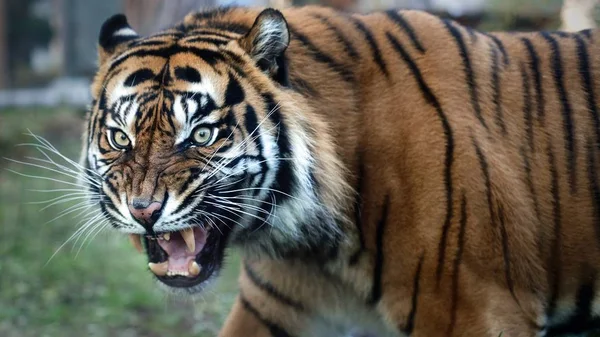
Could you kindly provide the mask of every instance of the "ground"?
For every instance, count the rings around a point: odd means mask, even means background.
[[[41,210],[46,205],[30,203],[50,199],[59,195],[30,191],[36,189],[54,189],[71,187],[56,182],[20,177],[9,169],[24,173],[71,180],[58,174],[9,162],[2,157],[21,159],[36,154],[35,148],[14,145],[33,141],[25,134],[28,130],[44,137],[71,158],[76,159],[78,155],[83,113],[69,108],[0,110],[0,257],[0,337],[73,336],[123,337],[146,336],[215,336],[234,298],[237,289],[236,282],[239,263],[235,254],[231,253],[221,276],[211,289],[195,300],[169,295],[159,289],[146,267],[146,258],[135,251],[124,236],[109,228],[94,237],[68,243],[49,260],[56,251],[78,228],[79,217],[68,215],[51,222],[60,212],[76,202],[62,204]]]

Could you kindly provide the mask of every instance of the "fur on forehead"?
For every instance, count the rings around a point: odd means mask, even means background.
[[[109,102],[113,102],[124,96],[140,93],[149,90],[156,90],[158,84],[163,89],[175,92],[186,92],[190,95],[208,94],[218,108],[224,104],[224,98],[231,80],[240,81],[241,79],[230,70],[225,63],[210,65],[200,58],[188,53],[180,53],[172,56],[168,59],[152,56],[137,57],[126,61],[117,68],[112,71],[115,75],[108,77],[108,81],[103,86]]]

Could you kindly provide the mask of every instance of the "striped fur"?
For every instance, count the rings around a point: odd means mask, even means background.
[[[240,279],[241,292],[220,336],[344,336],[362,332],[378,336],[555,336],[599,327],[600,304],[596,290],[600,256],[600,191],[597,168],[600,160],[600,127],[597,98],[600,87],[600,44],[598,32],[481,33],[419,11],[391,11],[358,16],[318,7],[285,9],[285,21],[261,21],[260,10],[229,8],[189,14],[179,26],[146,38],[132,36],[120,20],[113,20],[113,30],[122,33],[101,39],[100,67],[93,86],[94,102],[85,139],[84,162],[104,176],[103,191],[111,200],[102,205],[122,232],[172,231],[197,222],[195,210],[202,210],[230,244],[240,248],[245,258]],[[124,205],[132,195],[168,196],[167,211],[153,228],[145,228],[132,221]],[[185,140],[199,122],[219,129],[217,141],[209,147],[185,147]],[[124,152],[112,150],[106,136],[109,128],[125,130],[134,148]],[[252,199],[244,214],[223,208],[226,194]],[[213,179],[228,183],[217,191],[211,190]],[[219,194],[220,200],[205,197],[209,193]]]

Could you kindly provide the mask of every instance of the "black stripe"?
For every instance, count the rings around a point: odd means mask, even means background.
[[[89,118],[91,122],[89,124],[88,137],[88,147],[92,142],[96,133],[97,123],[98,123],[99,115],[105,115],[106,105],[105,100],[106,102],[106,96],[104,93],[100,95],[100,99],[98,99],[96,103],[96,107],[95,107],[98,112],[96,116],[94,116],[93,111],[90,111]],[[97,134],[102,134],[101,132],[97,132]]]
[[[202,43],[213,44],[217,46],[225,45],[231,41],[230,39],[224,39],[220,38],[203,36],[198,36],[200,37],[196,37],[186,40],[185,43]]]
[[[525,125],[526,134],[526,138],[530,153],[534,153],[535,151],[534,141],[533,122],[531,99],[530,79],[526,68],[524,64],[520,64],[520,68],[522,80],[523,92],[523,109]]]
[[[446,191],[446,215],[442,231],[438,252],[439,259],[436,273],[438,285],[441,279],[445,255],[445,250],[448,230],[452,220],[453,214],[453,195],[452,172],[454,145],[453,131],[443,110],[439,102],[424,80],[422,75],[419,69],[404,48],[390,33],[386,33],[387,38],[409,68],[414,78],[417,82],[420,90],[424,98],[428,104],[434,107],[442,124],[443,129],[446,140],[444,175],[444,183]]]
[[[349,16],[349,18],[354,24],[363,34],[366,40],[369,45],[373,58],[382,72],[383,72],[386,77],[389,77],[389,73],[387,69],[386,65],[382,58],[381,52],[373,35],[371,31],[357,18],[353,16]]]
[[[150,36],[149,38],[154,39],[164,39],[162,40],[178,39],[182,37],[185,33],[184,32],[170,29],[163,31]]]
[[[338,74],[344,81],[349,82],[354,82],[354,75],[352,71],[345,66],[337,62],[333,58],[326,54],[314,45],[308,37],[289,26],[289,29],[293,36],[300,42],[309,50],[310,54],[315,60],[319,62],[327,65],[330,69]]]
[[[597,277],[595,271],[591,271],[589,275],[584,275],[582,278],[582,283],[578,290],[577,295],[576,302],[577,308],[575,312],[575,317],[573,320],[576,326],[588,321],[592,315],[592,304],[595,298],[595,285]]]
[[[149,38],[132,42],[131,47],[130,45],[131,48],[136,47],[140,47],[144,46],[148,47],[155,46],[166,46],[170,41],[165,40],[161,39],[156,41],[153,37],[149,37]]]
[[[519,303],[514,290],[514,283],[511,272],[510,254],[510,250],[508,238],[508,233],[506,227],[504,210],[501,204],[498,208],[498,218],[499,216],[501,234],[502,248],[505,276],[506,283],[511,295],[516,302]]]
[[[545,32],[542,34],[554,35],[560,38],[568,38],[572,36],[572,33],[568,32],[560,31],[548,31],[550,32]]]
[[[173,136],[177,129],[175,125],[174,118],[174,113],[172,109],[172,103],[174,100],[172,93],[164,89],[161,93],[163,97],[162,104],[162,108],[158,108],[153,111],[156,112],[151,115],[156,116],[160,116],[161,112],[167,112],[167,119],[169,123],[170,130],[164,128],[162,123],[158,123],[158,129],[164,131],[169,136]],[[150,128],[153,126],[149,124],[147,127]],[[161,118],[158,117],[154,120]]]
[[[570,192],[575,193],[577,189],[576,180],[576,158],[577,154],[576,149],[576,141],[574,137],[575,128],[572,116],[572,110],[564,83],[564,75],[563,71],[560,47],[557,41],[548,33],[542,32],[543,38],[549,43],[552,53],[552,65],[553,75],[560,103],[562,104],[562,111],[564,131],[565,150],[566,154],[569,177]]]
[[[594,228],[598,242],[600,243],[600,185],[597,178],[596,156],[596,152],[597,144],[593,144],[588,140],[586,145],[587,155],[587,166],[591,200],[593,209]]]
[[[547,267],[548,275],[549,295],[547,309],[547,316],[551,319],[554,315],[559,294],[559,288],[561,281],[561,276],[560,272],[561,264],[561,228],[562,224],[561,209],[561,203],[558,178],[558,174],[556,170],[556,161],[551,143],[548,147],[549,172],[550,170],[551,182],[550,191],[552,200],[553,228],[553,238],[550,255]]]
[[[274,126],[276,126],[278,131],[276,136],[279,158],[292,158],[293,156],[291,145],[287,131],[288,127],[281,112],[273,97],[268,94],[263,94],[263,100],[266,105],[265,113],[270,115],[270,119]],[[288,160],[279,161],[279,166],[276,175],[275,184],[272,188],[277,198],[277,203],[281,203],[288,199],[297,183],[295,175],[293,173],[293,164]],[[266,196],[269,200],[265,201],[270,201],[270,197]]]
[[[501,93],[500,77],[499,72],[499,61],[498,52],[495,48],[491,48],[492,68],[492,82],[493,98],[492,98],[496,113],[496,124],[500,129],[502,134],[505,136],[507,135],[506,125],[503,118],[503,107],[501,102],[502,98]]]
[[[511,294],[518,304],[518,301],[514,292],[514,286],[510,271],[510,258],[508,240],[508,235],[506,230],[504,214],[503,208],[498,203],[497,217],[494,207],[494,202],[491,187],[491,181],[489,171],[489,166],[485,155],[481,150],[474,138],[473,141],[478,159],[484,176],[485,186],[491,225],[496,227],[496,218],[498,218],[500,222],[500,228],[502,245],[503,259],[504,259],[505,275],[507,285]]]
[[[230,73],[228,77],[229,77],[229,82],[226,89],[224,102],[224,106],[231,106],[242,103],[245,98],[245,93],[243,88],[239,81]]]
[[[134,104],[135,103],[131,102],[130,103],[124,111],[123,116],[123,117],[127,118],[132,112],[133,106],[134,108]],[[124,123],[123,124],[124,126]]]
[[[192,182],[196,181],[199,177],[202,172],[200,168],[194,167],[187,169],[190,175],[183,184],[179,187],[178,192],[177,190],[178,195],[183,195],[184,192],[188,189]],[[197,195],[192,195],[195,193],[192,193],[187,197],[191,199],[196,199]],[[184,171],[180,171],[179,174],[186,172]]]
[[[487,125],[482,115],[481,107],[479,101],[478,87],[476,81],[476,77],[474,73],[465,43],[460,32],[453,22],[448,20],[444,20],[444,23],[447,29],[457,44],[462,61],[467,84],[469,88],[469,93],[472,107],[473,107],[475,114],[480,123],[487,129]]]
[[[462,255],[464,250],[465,238],[465,230],[467,222],[466,197],[464,190],[462,193],[461,207],[460,224],[457,240],[457,248],[453,267],[452,282],[452,298],[451,317],[451,321],[447,335],[451,336],[454,330],[456,323],[459,295],[459,277],[460,267],[462,260]]]
[[[587,336],[590,333],[596,331],[600,328],[600,321],[597,317],[593,317],[593,302],[596,292],[595,286],[597,279],[597,272],[592,270],[588,267],[585,267],[581,277],[581,283],[577,291],[575,301],[576,307],[574,313],[566,321],[554,326],[550,327],[547,332],[547,336],[553,336],[576,335],[583,334]],[[589,335],[595,335],[593,333]]]
[[[489,37],[495,44],[500,51],[503,57],[503,61],[504,65],[506,65],[510,64],[510,59],[505,47],[501,40],[498,37],[491,33],[482,33],[485,35]]]
[[[384,260],[384,237],[387,220],[390,201],[389,195],[386,195],[381,216],[377,224],[376,235],[376,246],[375,265],[373,269],[373,278],[371,293],[368,303],[372,305],[376,304],[380,299],[382,295],[382,276]]]
[[[253,307],[247,299],[240,293],[239,298],[243,307],[248,311],[262,324],[267,327],[272,337],[291,337],[293,336],[280,326],[270,321],[263,317],[257,309]]]
[[[179,80],[180,80],[192,83],[199,83],[203,80],[202,79],[200,72],[196,69],[190,66],[181,67],[177,66],[176,66],[174,70],[174,76]]]
[[[522,38],[521,40],[525,46],[529,55],[529,64],[533,75],[536,95],[537,117],[539,122],[544,126],[545,112],[545,101],[542,86],[542,76],[540,70],[540,59],[538,54],[535,48],[530,40],[526,38]]]
[[[471,43],[473,43],[477,42],[477,37],[478,32],[470,27],[468,26],[463,26],[465,30],[466,30],[469,35],[471,39]]]
[[[589,40],[591,39],[593,33],[593,29],[586,29],[579,32],[579,33],[585,37]]]
[[[123,85],[130,87],[136,86],[146,81],[152,80],[156,78],[156,74],[154,74],[152,70],[147,68],[143,68],[137,70],[128,76],[124,82]]]
[[[219,37],[230,40],[237,38],[237,34],[233,34],[221,31],[218,31],[210,29],[210,27],[205,27],[203,28],[197,28],[189,32],[188,34],[193,36],[194,35],[213,35],[217,37]],[[187,42],[187,40],[185,41],[181,41],[183,42]]]
[[[261,279],[251,267],[246,263],[244,263],[245,272],[250,280],[259,288],[270,296],[278,301],[299,311],[305,311],[305,308],[303,304],[297,301],[292,299],[275,288],[273,285],[266,281]]]
[[[490,224],[494,227],[496,224],[496,216],[494,208],[492,191],[491,186],[491,181],[489,171],[489,166],[485,156],[475,139],[473,138],[472,140],[480,166],[484,179],[485,189],[489,215],[490,215]]]
[[[115,185],[114,186],[113,180],[117,180],[114,172],[113,172],[108,175],[104,181],[103,187],[105,186],[110,192],[112,195],[118,198],[119,196],[118,190]]]
[[[420,257],[413,280],[413,292],[411,298],[411,308],[408,315],[406,324],[403,330],[408,335],[412,334],[415,324],[415,320],[417,312],[418,306],[418,299],[420,287],[420,281],[423,263],[424,261],[424,252]]]
[[[225,56],[222,54],[220,52],[208,49],[202,49],[194,47],[184,46],[186,47],[179,47],[176,51],[176,53],[190,53],[199,58],[200,58],[209,65],[214,67],[218,62],[225,62],[226,60]]]
[[[522,158],[526,176],[526,182],[534,204],[534,208],[536,215],[537,219],[540,220],[540,215],[539,204],[537,195],[533,181],[532,172],[530,161],[530,158],[524,147],[520,147],[520,151]]]
[[[594,123],[596,144],[600,147],[600,119],[598,115],[598,109],[595,96],[593,74],[589,60],[589,56],[586,45],[582,38],[576,35],[575,39],[577,47],[577,54],[579,61],[579,72],[582,82],[590,116]]]
[[[344,49],[352,59],[357,60],[360,58],[360,55],[355,48],[352,43],[342,32],[337,26],[330,22],[328,18],[318,13],[311,13],[312,16],[318,19],[331,30],[338,40],[344,45]]]
[[[316,89],[307,81],[295,75],[295,76],[290,79],[292,89],[293,89],[302,94],[306,96],[319,97],[320,97],[320,95]]]
[[[244,126],[247,139],[246,141],[250,141],[252,139],[256,137],[254,142],[261,156],[263,155],[263,145],[258,136],[260,135],[259,127],[258,118],[256,111],[252,105],[248,104],[246,107],[246,111],[244,115]]]
[[[413,27],[409,24],[399,12],[395,10],[389,10],[385,12],[390,20],[391,19],[401,29],[407,34],[415,48],[422,53],[426,51],[420,42]]]
[[[246,63],[242,58],[241,56],[232,51],[228,50],[221,50],[222,53],[229,58],[232,63],[236,63],[236,66],[241,67],[245,65],[246,65]],[[245,74],[243,71],[243,70],[240,71]]]
[[[209,114],[217,108],[216,102],[208,95],[197,95],[191,94],[193,96],[189,98],[194,100],[199,108],[194,112],[190,118],[190,121],[193,123],[198,121],[203,118]],[[206,104],[202,107],[201,101],[202,97],[206,99]],[[181,93],[181,95],[188,96],[189,93]]]
[[[124,125],[123,121],[119,114],[121,106],[127,101],[123,99],[119,99],[119,100],[115,102],[109,107],[108,112],[112,118],[114,120],[118,123],[123,127]],[[131,95],[129,95],[130,99],[134,97]]]
[[[356,185],[356,197],[354,205],[355,209],[354,216],[355,225],[359,239],[359,247],[357,251],[351,255],[349,263],[351,266],[357,263],[361,253],[363,252],[365,246],[363,230],[362,225],[362,219],[361,214],[363,202],[362,201],[363,188],[362,187],[364,179],[365,172],[364,164],[362,161],[362,154],[359,154],[358,158],[359,166],[358,175]]]

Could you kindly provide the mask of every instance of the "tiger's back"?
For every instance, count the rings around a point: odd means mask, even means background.
[[[258,230],[241,235],[233,229],[233,243],[241,247],[245,258],[240,284],[241,292],[221,336],[331,336],[363,331],[385,336],[550,336],[562,333],[577,333],[600,326],[596,289],[600,242],[600,187],[598,180],[600,128],[596,96],[600,89],[598,32],[481,33],[419,11],[392,11],[362,15],[345,14],[318,7],[285,9],[282,18],[270,11],[263,22],[258,10],[231,8],[191,14],[169,33],[191,44],[198,50],[210,49],[219,76],[232,69],[242,77],[222,76],[223,97],[257,91],[262,95],[242,95],[250,105],[261,106],[258,96],[280,101],[281,115],[270,130],[277,129],[277,147],[285,146],[295,163],[288,180],[300,181],[304,195],[289,189],[296,213],[274,213],[276,224],[289,229],[296,237],[271,224],[275,234]],[[296,221],[309,199],[316,199],[314,209],[336,208],[308,225]],[[274,59],[257,58],[252,65],[241,51],[285,49]],[[160,56],[152,42],[163,39],[159,35],[146,41],[154,54]],[[284,43],[289,30],[289,47],[277,49],[277,43]],[[102,73],[94,88],[101,93]],[[268,83],[263,73],[272,75]],[[274,43],[260,46],[262,40]]]
[[[352,144],[348,130],[358,133],[358,148],[341,146],[347,164],[358,177],[364,258],[372,263],[363,279],[366,298],[403,331],[419,336],[446,335],[497,335],[503,330],[507,336],[528,336],[535,330],[553,333],[583,330],[596,324],[594,306],[598,254],[600,191],[597,181],[598,149],[600,133],[595,93],[599,91],[597,32],[483,33],[416,11],[376,13],[365,16],[342,15],[329,10],[311,8],[285,11],[294,38],[289,49],[292,85],[316,97],[314,106],[332,121],[334,137],[342,144]],[[284,287],[292,294],[297,287]]]

